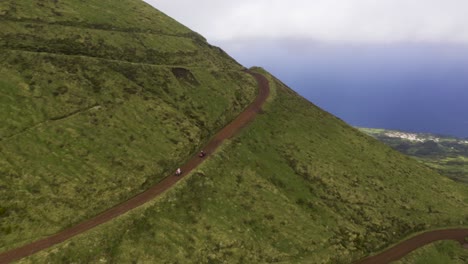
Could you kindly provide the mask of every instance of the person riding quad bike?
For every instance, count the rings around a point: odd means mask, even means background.
[[[206,156],[206,154],[203,150],[199,153],[199,157],[202,158]]]

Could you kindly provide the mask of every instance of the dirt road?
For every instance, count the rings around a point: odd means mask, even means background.
[[[402,242],[376,255],[368,257],[356,262],[358,264],[374,264],[389,263],[400,259],[412,251],[431,243],[436,241],[443,240],[453,240],[457,241],[462,245],[468,244],[468,242],[464,239],[468,237],[468,229],[448,229],[442,230],[430,231],[416,236]]]
[[[42,239],[9,251],[0,254],[0,263],[8,263],[28,256],[62,242],[111,220],[149,201],[153,199],[176,184],[179,181],[205,160],[195,156],[182,166],[182,176],[171,175],[166,178],[146,191],[92,218],[49,237]],[[250,74],[257,80],[259,89],[257,97],[238,117],[216,134],[203,149],[208,153],[213,153],[225,139],[232,137],[251,121],[260,110],[267,98],[270,90],[268,81],[263,75],[249,71],[245,71]]]

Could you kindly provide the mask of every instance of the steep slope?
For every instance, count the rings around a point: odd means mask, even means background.
[[[255,80],[243,71],[242,67],[218,48],[211,46],[200,36],[141,1],[126,0],[120,1],[82,0],[56,1],[0,1],[0,252],[53,233],[90,217],[146,189],[169,174],[195,152],[219,129],[231,120],[254,99],[257,89]]]
[[[259,263],[272,262],[295,263],[349,263],[373,252],[379,251],[413,233],[438,227],[467,225],[468,189],[449,180],[354,129],[300,97],[271,76],[272,95],[262,114],[236,138],[227,143],[188,178],[158,199],[90,232],[26,259],[22,263],[50,262],[125,263],[134,261],[152,263]]]
[[[258,84],[258,94],[253,102],[245,109],[232,121],[215,134],[203,148],[205,155],[200,156],[201,153],[197,153],[190,158],[187,162],[179,167],[176,173],[167,177],[143,192],[121,203],[79,223],[54,234],[8,251],[0,253],[0,263],[6,263],[26,257],[68,240],[76,236],[87,232],[100,225],[111,221],[151,201],[173,187],[206,160],[206,156],[217,151],[224,141],[231,138],[240,132],[242,128],[249,124],[255,117],[268,98],[270,89],[267,79],[261,74],[250,71],[245,71],[254,77]]]
[[[424,247],[409,254],[401,260],[392,264],[439,264],[443,263],[458,264],[464,264],[468,263],[468,250],[465,248],[461,248],[457,242],[451,241],[445,241],[439,242]]]
[[[238,64],[219,49],[209,45],[202,37],[140,1],[59,0],[55,1],[0,1],[0,171],[0,252],[56,232],[90,217],[146,189],[166,176],[190,156],[219,129],[236,116],[255,97],[256,83]],[[228,142],[182,183],[152,202],[78,237],[24,260],[33,263],[105,262],[112,263],[144,262],[151,263],[165,262],[194,263],[223,262],[256,263],[261,262],[346,263],[382,249],[415,232],[440,227],[468,225],[468,187],[460,186],[352,128],[302,98],[270,76],[273,93],[263,113],[238,137]]]

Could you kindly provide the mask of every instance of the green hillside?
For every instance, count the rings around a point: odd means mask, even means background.
[[[0,192],[0,252],[55,232],[89,217],[141,191],[170,173],[256,97],[256,82],[220,49],[211,46],[201,37],[140,1],[44,1],[11,1],[0,2],[1,61]],[[268,102],[255,120],[238,136],[226,142],[195,171],[159,198],[91,231],[21,261],[25,263],[292,263],[347,263],[383,249],[416,232],[448,226],[468,226],[468,186],[459,185],[351,127],[302,98],[263,70],[256,68],[268,77],[272,91]]]
[[[48,262],[55,263],[80,261],[92,263],[125,263],[133,261],[153,263],[261,263],[270,262],[293,263],[348,263],[372,252],[378,251],[414,232],[445,226],[466,225],[467,217],[468,190],[437,174],[354,129],[306,101],[271,77],[273,94],[263,113],[236,138],[226,143],[218,152],[180,184],[147,206],[135,210],[118,219],[51,249],[24,260],[24,263]]]
[[[415,251],[409,254],[399,261],[393,262],[392,264],[455,264],[464,264],[468,263],[468,250],[465,249],[459,246],[459,243],[454,241],[440,241],[426,246]]]
[[[0,251],[15,247],[57,231],[88,218],[146,189],[169,174],[252,101],[256,93],[256,82],[251,76],[242,72],[243,68],[218,48],[211,46],[200,36],[141,1],[25,1],[0,1]]]

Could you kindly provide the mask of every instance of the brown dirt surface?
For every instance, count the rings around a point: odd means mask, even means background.
[[[454,240],[458,242],[462,245],[466,243],[465,238],[468,237],[468,229],[447,229],[443,230],[439,230],[426,232],[411,238],[400,243],[376,255],[365,258],[358,261],[357,264],[374,264],[389,263],[393,261],[397,261],[414,250],[439,240]]]
[[[200,158],[197,154],[181,167],[182,173],[180,176],[170,175],[146,191],[116,206],[105,211],[94,217],[51,236],[36,241],[0,254],[0,263],[9,263],[14,261],[31,255],[35,253],[65,241],[73,237],[111,220],[151,200],[170,188],[204,161],[208,157]],[[218,148],[224,140],[232,137],[253,120],[256,114],[260,112],[262,106],[268,97],[270,90],[268,80],[261,74],[245,70],[246,73],[250,74],[257,80],[259,89],[256,99],[238,116],[230,123],[218,132],[203,149],[208,156]]]

